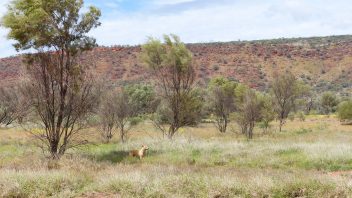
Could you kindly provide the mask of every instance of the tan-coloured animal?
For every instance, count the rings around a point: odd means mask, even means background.
[[[144,145],[143,144],[140,150],[133,150],[129,152],[129,155],[133,157],[139,157],[139,159],[142,159],[145,155],[147,150],[149,149],[148,146]]]

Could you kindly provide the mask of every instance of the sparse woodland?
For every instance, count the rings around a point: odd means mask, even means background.
[[[95,39],[88,36],[90,31],[100,26],[101,11],[92,5],[83,12],[83,0],[39,0],[33,1],[19,0],[12,2],[1,24],[9,30],[8,38],[15,41],[14,48],[20,51],[31,49],[34,53],[23,55],[22,60],[25,65],[21,78],[14,87],[0,84],[0,166],[0,197],[176,197],[348,197],[352,195],[352,189],[343,173],[352,170],[351,126],[352,122],[352,100],[349,96],[339,95],[333,92],[319,92],[289,71],[275,73],[265,89],[258,89],[235,79],[222,76],[213,77],[205,84],[198,82],[197,71],[201,66],[194,61],[195,54],[175,35],[165,35],[163,39],[150,38],[141,48],[138,59],[151,75],[152,80],[147,83],[132,83],[116,86],[95,73],[94,62],[83,62],[80,58],[96,47]],[[140,148],[145,143],[151,149],[141,161],[128,156],[128,150]]]

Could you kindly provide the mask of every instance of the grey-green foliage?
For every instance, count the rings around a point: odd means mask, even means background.
[[[326,92],[321,96],[320,103],[321,107],[323,111],[323,113],[328,114],[335,112],[338,104],[339,104],[339,100],[335,94],[331,92]]]
[[[299,111],[299,113],[298,111],[296,116],[298,117],[300,121],[305,121],[306,117],[303,111]]]
[[[344,120],[351,121],[352,119],[352,100],[348,100],[343,102],[338,105],[338,115],[339,119],[343,121]]]
[[[261,116],[260,128],[262,128],[264,133],[267,133],[269,128],[271,127],[270,123],[275,119],[275,114],[273,101],[272,97],[268,94],[260,94],[260,100],[262,101]]]
[[[151,113],[155,110],[156,102],[157,102],[156,98],[156,94],[154,89],[152,86],[143,84],[133,84],[131,85],[126,85],[124,89],[127,94],[129,97],[130,103],[134,105],[136,109],[138,114],[142,114]]]
[[[271,84],[271,92],[273,99],[274,103],[274,107],[276,114],[277,118],[280,122],[279,126],[280,130],[281,131],[283,124],[284,126],[285,121],[288,117],[288,116],[295,108],[296,100],[303,94],[302,83],[300,83],[292,73],[288,72],[284,73],[276,76]]]
[[[290,112],[288,116],[288,118],[292,123],[295,119],[295,114],[292,112]]]
[[[169,113],[164,115],[168,116],[166,120],[169,127],[167,134],[170,139],[172,138],[179,128],[193,123],[193,120],[189,120],[189,116],[197,112],[198,104],[195,99],[196,99],[194,90],[195,74],[193,63],[193,57],[191,52],[187,48],[185,44],[181,42],[177,36],[173,35],[169,36],[165,35],[163,42],[157,39],[151,38],[142,47],[141,59],[148,67],[151,71],[156,82],[158,91],[160,94]]]
[[[250,88],[245,85],[238,83],[235,90],[235,98],[236,110],[232,115],[236,123],[240,126],[242,134],[246,134],[248,124],[244,117],[239,111],[240,107],[244,104],[245,100],[245,97],[246,93]]]
[[[247,138],[252,139],[253,137],[253,131],[256,123],[260,121],[262,117],[262,112],[263,102],[256,92],[257,91],[251,90],[253,89],[248,89],[245,93],[244,97],[244,101],[239,107],[239,118],[245,123],[245,127],[246,127],[243,132],[246,134]]]
[[[200,122],[203,106],[205,102],[204,100],[204,96],[201,89],[195,89],[186,96],[181,100],[182,109],[179,112],[178,118],[182,120],[184,126],[193,126]],[[158,122],[160,124],[168,124],[174,122],[173,112],[169,105],[167,100],[162,99],[158,101],[161,103],[158,105],[156,111],[154,116],[153,114],[154,121]]]
[[[18,50],[23,50],[32,48],[37,49],[51,49],[55,50],[70,49],[71,53],[81,50],[90,48],[95,45],[95,40],[87,35],[90,30],[100,25],[99,19],[101,14],[100,10],[93,6],[90,6],[88,12],[81,14],[81,9],[83,6],[83,0],[13,0],[10,4],[7,12],[2,19],[2,25],[10,30],[7,37],[16,41],[14,47]]]
[[[253,139],[254,129],[255,125],[260,121],[259,125],[266,133],[270,126],[270,122],[275,118],[275,114],[273,108],[273,103],[272,99],[269,95],[260,93],[242,84],[238,84],[235,90],[236,111],[233,114],[234,119],[240,127],[242,134],[246,135],[249,139]]]
[[[316,96],[315,96],[311,86],[310,85],[305,83],[302,81],[297,81],[297,87],[299,95],[295,103],[295,111],[302,111],[306,113],[307,114],[309,114],[310,111],[313,110],[315,103]]]
[[[208,103],[210,112],[215,116],[215,122],[216,126],[221,133],[225,133],[229,122],[229,116],[235,109],[235,90],[237,85],[238,84],[223,77],[216,77],[209,82],[208,89]]]

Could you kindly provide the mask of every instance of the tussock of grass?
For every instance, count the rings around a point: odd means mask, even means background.
[[[45,197],[56,196],[60,197],[71,196],[78,193],[87,183],[91,181],[90,179],[84,176],[78,174],[68,173],[61,171],[43,171],[38,172],[34,171],[33,172],[27,171],[15,171],[9,170],[1,173],[0,182],[0,197]]]

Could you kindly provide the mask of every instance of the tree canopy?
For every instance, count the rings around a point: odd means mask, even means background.
[[[11,3],[7,12],[2,19],[2,25],[10,30],[7,37],[16,41],[14,45],[16,50],[24,50],[32,48],[36,49],[49,50],[70,49],[72,53],[78,50],[76,49],[88,49],[95,45],[95,41],[96,40],[86,35],[90,30],[99,26],[100,24],[99,19],[101,14],[100,10],[93,6],[89,6],[89,11],[80,15],[80,11],[83,6],[83,0],[14,0]]]
[[[142,53],[141,58],[148,67],[152,73],[159,92],[161,97],[164,101],[164,106],[168,116],[167,120],[169,125],[168,136],[170,140],[180,127],[193,124],[193,122],[185,116],[197,112],[198,105],[195,105],[195,99],[196,99],[194,90],[195,74],[192,53],[187,48],[185,44],[180,41],[179,37],[172,35],[171,36],[165,35],[164,38],[164,42],[153,38],[149,38],[148,42],[142,46]]]

